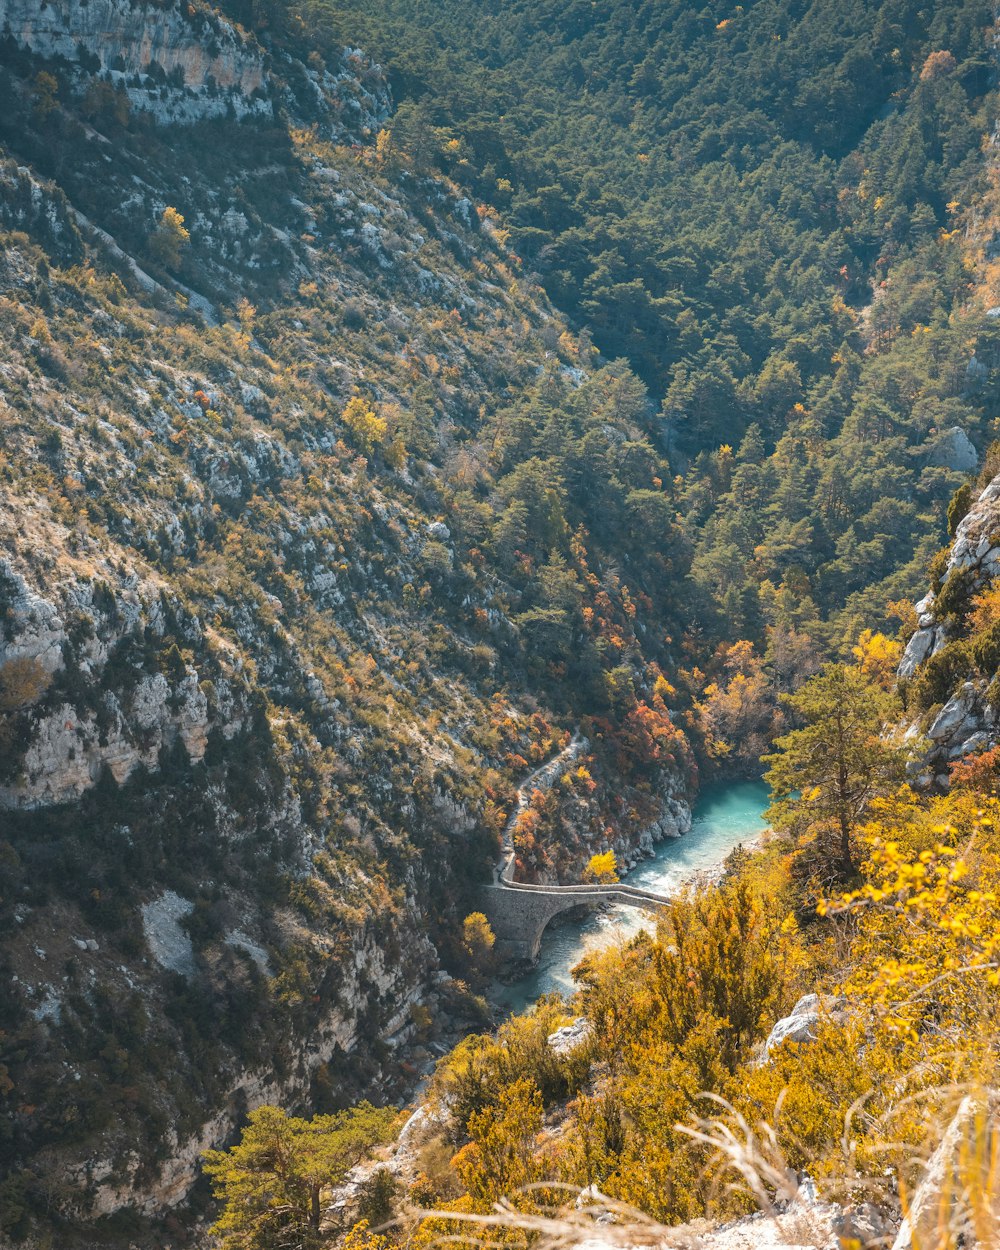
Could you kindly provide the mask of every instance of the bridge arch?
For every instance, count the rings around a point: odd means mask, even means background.
[[[483,887],[484,911],[497,938],[498,954],[507,962],[533,962],[537,959],[543,934],[550,921],[557,915],[582,906],[595,906],[605,902],[616,902],[653,911],[669,904],[668,897],[626,886],[533,886],[507,881],[501,873],[499,884]]]

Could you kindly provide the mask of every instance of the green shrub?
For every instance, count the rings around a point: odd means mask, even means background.
[[[970,642],[957,640],[947,644],[926,662],[920,674],[914,680],[911,687],[911,696],[916,707],[921,710],[928,710],[933,704],[944,703],[950,697],[956,686],[973,675],[976,665]]]

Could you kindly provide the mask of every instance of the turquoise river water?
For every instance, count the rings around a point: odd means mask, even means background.
[[[768,803],[768,791],[763,782],[745,782],[707,788],[694,808],[692,828],[686,835],[659,843],[654,856],[626,875],[629,884],[668,894],[678,891],[692,877],[718,869],[734,847],[753,840],[767,828],[762,814]],[[571,970],[589,950],[631,937],[638,929],[652,926],[651,916],[642,910],[616,905],[579,921],[556,922],[546,932],[537,966],[519,980],[497,988],[496,998],[503,1006],[518,1012],[528,1009],[541,995],[554,991],[567,994],[574,989]]]

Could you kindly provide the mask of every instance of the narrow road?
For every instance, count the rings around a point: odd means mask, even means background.
[[[587,746],[587,742],[577,730],[573,735],[570,742],[554,757],[528,774],[517,789],[514,808],[503,829],[500,859],[495,869],[495,880],[498,885],[513,885],[513,874],[515,866],[515,853],[513,841],[513,833],[519,818],[529,805],[531,792],[537,788],[547,789],[562,772],[564,767],[576,759]]]

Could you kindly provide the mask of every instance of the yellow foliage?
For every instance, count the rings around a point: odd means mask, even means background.
[[[369,454],[385,441],[388,428],[386,420],[378,416],[365,400],[359,396],[354,396],[347,404],[342,414],[343,421],[350,431],[356,443]]]
[[[878,632],[866,628],[861,634],[856,645],[851,650],[862,673],[887,691],[894,686],[896,670],[902,653],[901,644]]]
[[[583,872],[583,880],[603,884],[608,884],[618,882],[616,859],[613,850],[603,853],[599,853],[592,856]]]
[[[164,210],[159,223],[150,237],[149,244],[154,257],[167,268],[174,268],[179,264],[183,249],[190,243],[190,234],[184,224],[185,218],[175,207],[167,206]]]
[[[995,582],[989,584],[973,597],[969,623],[969,631],[972,636],[984,633],[1000,620],[1000,583]]]
[[[363,1219],[352,1226],[339,1244],[340,1250],[389,1250],[393,1243],[384,1235],[371,1231],[368,1219]]]
[[[0,713],[16,712],[37,702],[46,691],[51,681],[51,676],[37,660],[31,657],[22,657],[7,661],[0,669]]]
[[[470,957],[475,961],[481,961],[487,957],[495,945],[496,938],[485,914],[481,912],[472,912],[463,920],[462,943]]]
[[[384,128],[378,131],[375,148],[375,163],[378,169],[384,169],[389,163],[393,152],[392,135],[391,130]]]

